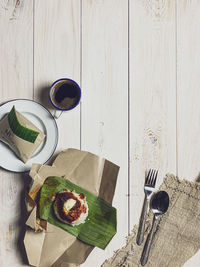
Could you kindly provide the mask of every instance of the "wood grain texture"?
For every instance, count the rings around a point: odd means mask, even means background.
[[[0,56],[1,67],[0,78],[0,84],[1,88],[0,95],[0,103],[15,98],[32,98],[33,92],[33,44],[33,3],[31,0],[28,4],[23,1],[6,1],[0,0],[0,30],[1,34],[0,51],[1,51]]]
[[[90,151],[106,158],[121,166],[113,205],[118,209],[118,232],[105,251],[96,248],[82,266],[100,266],[106,258],[112,255],[114,250],[122,246],[125,242],[125,237],[128,232],[128,213],[127,204],[128,182],[128,18],[128,1],[115,0],[97,1],[82,1],[82,80],[83,98],[82,105],[82,126],[81,131],[82,149]]]
[[[0,48],[0,104],[8,100],[16,98],[28,98],[32,99],[33,93],[33,24],[33,1],[4,1],[0,0],[0,31],[1,35]],[[24,202],[25,190],[29,181],[25,175],[11,173],[4,170],[0,169],[0,207],[1,211],[0,232],[0,266],[17,267],[22,265],[24,252],[22,244],[22,229],[26,215]],[[2,151],[0,151],[0,157],[3,157]]]
[[[113,205],[118,208],[118,232],[106,250],[94,249],[82,267],[100,267],[104,260],[112,255],[114,251],[123,246],[126,236],[134,224],[138,223],[143,200],[143,189],[145,170],[152,168],[160,169],[157,186],[161,183],[166,172],[173,172],[184,178],[195,180],[199,175],[199,143],[198,139],[200,116],[199,100],[200,54],[199,46],[200,40],[199,20],[200,4],[198,0],[63,0],[56,1],[51,0],[0,0],[0,30],[1,34],[0,51],[0,103],[15,98],[24,98],[35,99],[53,111],[48,99],[49,86],[57,79],[67,77],[74,79],[82,86],[82,102],[76,109],[64,113],[57,121],[59,129],[59,145],[56,153],[69,147],[81,148],[107,158],[121,166]],[[0,233],[0,267],[15,267],[24,266],[23,227],[26,218],[24,202],[26,190],[30,181],[28,175],[11,173],[0,169],[0,206],[1,210]],[[183,267],[195,267],[199,265],[200,253],[196,253]]]
[[[199,15],[200,11],[200,2],[196,0],[188,1],[182,0],[184,1],[177,1],[177,101],[177,133],[178,175],[183,178],[186,178],[192,181],[196,180],[200,181],[200,169],[199,164],[200,152],[199,148],[200,144],[199,138],[200,130],[200,107],[199,102],[200,88],[200,50],[199,46],[200,40],[200,19]],[[198,266],[200,259],[200,252],[199,252],[187,262],[183,267],[191,267]]]
[[[43,104],[53,112],[48,97],[49,88],[54,81],[61,78],[69,78],[73,79],[78,83],[80,83],[80,0],[71,1],[61,0],[62,1],[46,0],[35,0],[34,17],[34,98]],[[71,147],[76,148],[80,148],[80,105],[73,110],[64,112],[57,121],[59,132],[59,142],[57,152]]]
[[[175,5],[175,1],[155,1],[130,1],[130,101],[130,197],[130,225],[131,227],[139,221],[144,195],[143,189],[144,183],[145,171],[151,168],[159,170],[157,188],[162,181],[166,172],[171,172],[176,173],[176,28]]]
[[[200,1],[178,1],[177,8],[177,49],[178,53],[177,58],[177,94],[178,98],[177,105],[177,124],[178,134],[177,138],[178,156],[178,174],[183,177],[193,180],[197,178],[200,174],[199,161],[200,155],[200,151],[198,148],[200,144],[199,138],[200,128],[199,129],[200,121],[200,112],[199,97],[200,87],[199,83],[200,69],[200,51],[199,47],[200,37],[200,28],[199,30],[200,20],[199,16],[200,8]]]

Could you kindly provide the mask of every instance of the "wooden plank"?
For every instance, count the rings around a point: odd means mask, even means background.
[[[188,179],[192,181],[199,179],[200,173],[199,163],[200,153],[199,147],[200,143],[199,138],[200,128],[199,130],[200,117],[199,94],[200,54],[199,46],[200,38],[200,33],[199,29],[200,25],[200,19],[199,15],[200,9],[200,3],[198,0],[188,1],[177,1],[177,76],[177,134],[178,174],[180,177]],[[198,266],[200,259],[200,252],[199,252],[187,262],[183,267],[189,267]]]
[[[33,93],[33,60],[32,56],[33,48],[33,1],[6,1],[0,0],[0,30],[1,34],[0,51],[0,60],[1,64],[0,79],[1,88],[0,91],[0,102],[2,103],[8,100],[18,98],[28,98],[32,99]],[[4,170],[0,169],[0,207],[1,211],[0,232],[0,266],[21,266],[23,261],[22,256],[24,255],[23,244],[23,230],[22,228],[26,218],[24,201],[25,193],[25,189],[29,182],[29,180],[26,174],[20,174],[10,173]],[[2,152],[0,156],[3,157]]]
[[[79,0],[74,1],[72,0],[68,1],[64,0],[57,1],[51,0],[35,0],[34,22],[34,98],[51,110],[53,110],[49,102],[48,97],[49,88],[54,81],[60,78],[70,78],[75,80],[79,85],[80,81],[80,4]],[[57,121],[59,130],[59,142],[57,152],[71,147],[76,148],[80,148],[80,105],[73,110],[64,112]]]
[[[199,118],[200,114],[199,97],[199,83],[200,53],[199,49],[200,33],[199,29],[200,23],[199,13],[200,9],[200,2],[196,0],[197,1],[178,1],[177,10],[177,47],[178,55],[177,62],[178,66],[177,83],[177,109],[178,149],[178,174],[182,177],[193,180],[200,175],[199,164],[200,150],[198,149],[199,143],[198,139],[199,135]]]
[[[168,0],[162,1],[130,1],[130,186],[130,210],[131,214],[130,219],[130,224],[131,228],[139,222],[144,196],[143,188],[144,182],[145,170],[152,168],[159,170],[157,188],[162,181],[165,173],[169,172],[176,173],[176,48],[176,40],[175,1]]]
[[[118,0],[96,1],[87,0],[82,2],[82,83],[83,91],[82,114],[82,127],[81,131],[82,149],[90,151],[106,158],[121,166],[113,205],[118,209],[118,232],[105,251],[95,248],[83,266],[87,267],[100,266],[106,258],[110,257],[114,251],[125,244],[125,237],[128,232],[128,214],[127,203],[128,181],[128,18],[128,1]]]
[[[1,0],[0,5],[0,22],[1,40],[0,44],[1,70],[0,79],[1,79],[0,102],[2,103],[8,100],[16,98],[32,98],[33,84],[33,60],[32,56],[33,46],[32,47],[33,39],[33,20],[32,15],[33,7],[33,3],[31,2],[28,4],[21,1],[5,1]]]

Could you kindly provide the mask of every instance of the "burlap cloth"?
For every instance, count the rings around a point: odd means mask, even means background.
[[[184,265],[184,263],[196,253],[200,247],[200,183],[194,183],[184,180],[180,180],[173,175],[167,174],[160,188],[160,190],[164,190],[168,192],[170,199],[170,205],[168,211],[160,219],[157,226],[150,252],[148,262],[144,267],[180,267]],[[140,259],[145,241],[141,246],[136,245],[136,238],[138,226],[135,226],[131,235],[127,239],[127,243],[125,247],[117,251],[113,256],[102,265],[102,267],[140,267]],[[147,218],[145,236],[145,240],[151,226],[153,216],[151,211],[150,211]]]

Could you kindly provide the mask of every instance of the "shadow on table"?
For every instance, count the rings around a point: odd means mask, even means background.
[[[29,187],[30,185],[31,179],[28,173],[29,172],[25,173],[20,173],[16,179],[20,179],[21,184],[23,184],[20,194],[20,202],[19,200],[20,205],[19,210],[20,208],[20,216],[18,221],[17,222],[17,228],[19,229],[19,233],[16,242],[17,251],[19,252],[22,263],[25,264],[29,265],[28,263],[28,259],[26,253],[24,243],[24,238],[26,230],[26,224],[25,224],[28,217],[28,214],[25,202],[26,195],[28,192]]]
[[[53,109],[52,105],[49,99],[49,91],[50,87],[48,86],[42,86],[38,89],[37,93],[38,91],[36,99],[49,110]]]
[[[46,164],[51,166],[57,157],[60,153],[62,151],[56,151],[53,155],[45,164]]]

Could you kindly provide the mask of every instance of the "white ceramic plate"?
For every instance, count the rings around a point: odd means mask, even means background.
[[[45,133],[46,137],[43,142],[38,148],[30,159],[25,164],[19,159],[17,157],[11,149],[7,145],[0,141],[0,166],[5,169],[11,171],[18,172],[22,172],[29,171],[33,163],[44,164],[53,154],[57,146],[58,140],[58,130],[57,125],[55,120],[49,111],[45,107],[38,103],[34,101],[26,99],[20,99],[16,100],[12,100],[0,106],[0,120],[10,111],[14,104],[17,110],[21,113],[28,119],[36,126]]]

